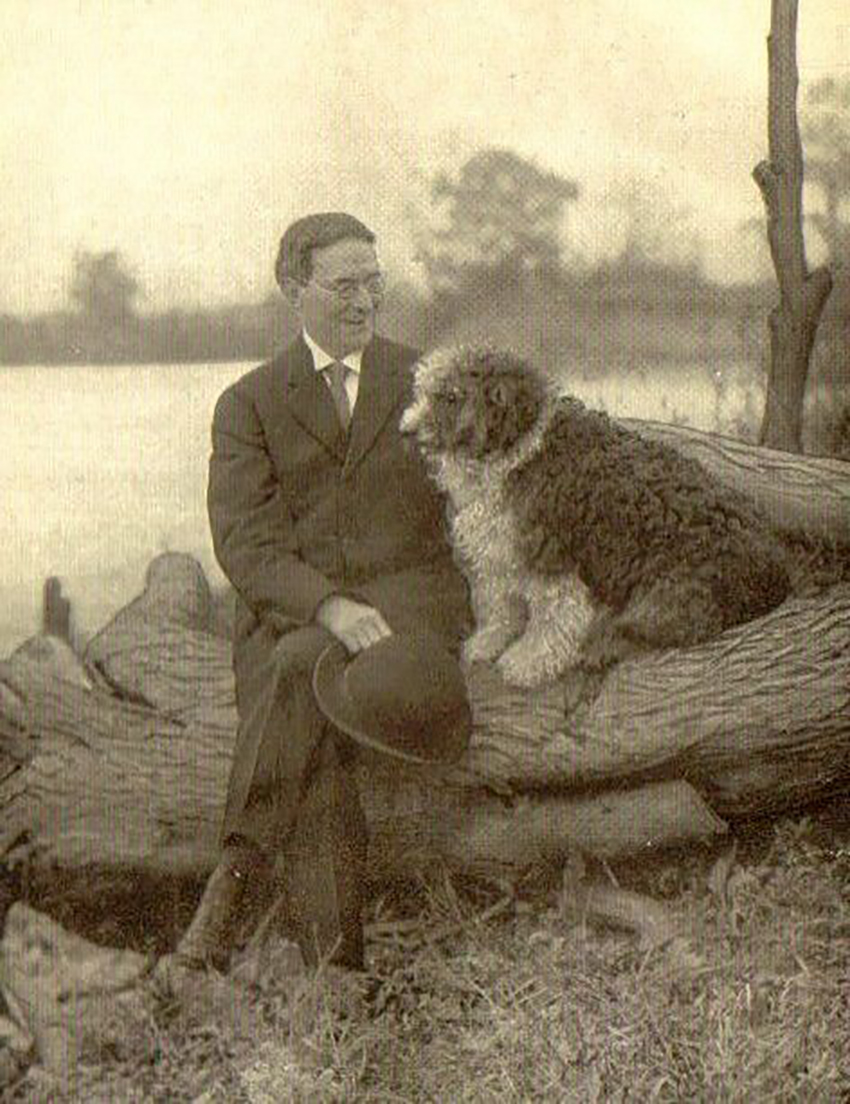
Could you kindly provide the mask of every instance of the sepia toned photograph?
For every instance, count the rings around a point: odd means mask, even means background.
[[[481,1104],[488,1102],[850,1102],[850,9],[845,0],[402,0],[0,0],[0,1100],[14,1102]]]

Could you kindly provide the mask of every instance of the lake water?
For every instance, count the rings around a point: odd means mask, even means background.
[[[142,588],[147,563],[161,550],[189,551],[198,557],[213,584],[224,579],[214,560],[207,525],[205,502],[210,422],[216,398],[227,385],[245,372],[251,365],[230,363],[213,365],[58,367],[0,367],[0,658],[38,629],[44,578],[54,574],[62,580],[64,593],[71,599],[75,627],[83,635],[92,633]],[[761,404],[745,366],[727,366],[723,379],[714,381],[706,367],[696,364],[594,380],[575,379],[570,388],[585,401],[617,415],[687,423],[700,429],[714,429],[750,403]]]

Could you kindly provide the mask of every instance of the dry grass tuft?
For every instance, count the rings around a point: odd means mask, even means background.
[[[850,1099],[850,813],[841,801],[805,819],[787,820],[742,839],[736,848],[670,855],[640,869],[630,864],[615,872],[622,885],[663,898],[690,934],[706,968],[694,969],[662,947],[642,947],[633,935],[584,926],[560,908],[558,888],[540,889],[529,898],[506,896],[503,888],[460,886],[448,878],[434,879],[406,897],[377,902],[371,927],[369,983],[360,987],[329,969],[308,977],[273,943],[252,983],[221,978],[204,989],[195,1003],[179,1010],[156,1007],[131,1052],[101,1053],[85,1067],[73,1100],[97,1101],[212,1102],[357,1101],[368,1104],[451,1100],[460,1104],[495,1101],[617,1101],[834,1102]],[[33,1102],[45,1100],[43,1079],[34,1071],[8,1099]]]

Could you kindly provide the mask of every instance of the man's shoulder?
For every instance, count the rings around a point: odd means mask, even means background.
[[[268,381],[287,374],[294,367],[309,363],[309,349],[304,341],[298,338],[264,362],[249,370],[233,383],[230,387],[250,389],[262,385]],[[422,355],[421,350],[403,343],[376,334],[368,346],[368,355],[382,362],[407,366],[412,366]]]
[[[275,353],[272,357],[246,372],[226,388],[221,397],[225,401],[232,399],[238,400],[259,401],[270,391],[276,392],[282,387],[286,387],[294,371],[309,365],[309,351],[303,340],[297,339],[290,345]],[[368,354],[374,362],[390,370],[398,372],[409,372],[421,356],[421,351],[411,346],[376,335],[368,347]]]
[[[297,341],[275,353],[271,358],[248,370],[228,386],[222,394],[222,398],[229,396],[248,399],[260,396],[271,387],[278,387],[288,378],[293,364],[304,356],[307,348]]]

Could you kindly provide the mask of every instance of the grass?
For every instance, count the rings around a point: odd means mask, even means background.
[[[372,905],[370,950],[371,998],[365,1002],[329,973],[306,977],[273,942],[253,979],[220,979],[199,989],[196,1000],[174,1009],[150,1000],[131,1032],[107,1031],[84,1057],[77,1086],[67,1100],[182,1102],[358,1101],[365,1102],[606,1101],[837,1102],[850,1100],[850,804],[845,797],[802,819],[788,819],[741,834],[736,844],[669,854],[639,868],[627,863],[608,872],[621,886],[664,899],[702,961],[639,943],[634,934],[585,924],[565,907],[564,890],[540,877],[519,892],[440,879],[388,896]],[[63,1100],[55,1085],[33,1070],[9,1095],[10,1102]]]

